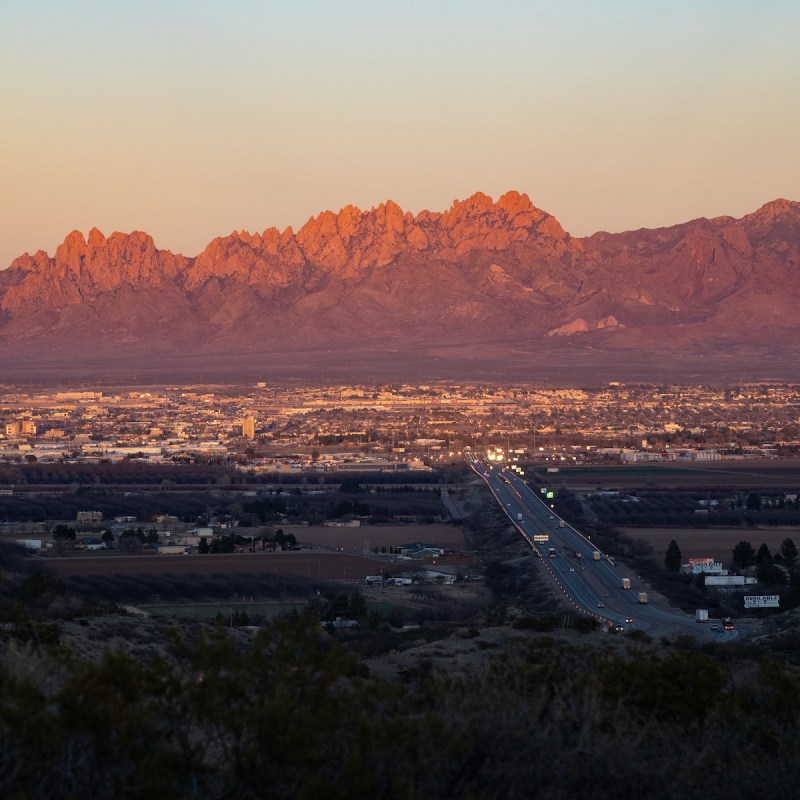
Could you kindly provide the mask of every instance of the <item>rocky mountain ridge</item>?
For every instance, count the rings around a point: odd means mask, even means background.
[[[541,351],[564,344],[611,353],[710,353],[742,349],[758,354],[792,352],[800,330],[800,203],[776,199],[743,218],[700,219],[666,228],[572,238],[551,215],[535,207],[527,196],[511,190],[495,201],[480,192],[442,213],[423,211],[415,216],[389,201],[366,213],[351,206],[311,218],[300,230],[237,231],[215,239],[195,258],[159,250],[147,233],[71,232],[52,258],[42,251],[21,256],[0,274],[0,365],[34,359],[78,363],[191,356],[206,360],[239,353],[268,365],[279,352],[305,353],[309,364],[327,363],[346,350],[357,362],[359,353],[401,352],[424,359],[440,348],[467,360],[479,352]]]

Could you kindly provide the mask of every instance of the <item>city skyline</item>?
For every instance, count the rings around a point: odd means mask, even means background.
[[[353,2],[330,7],[304,3],[171,4],[167,9],[150,3],[110,8],[100,4],[40,2],[8,9],[3,23],[0,92],[8,118],[0,139],[4,191],[0,220],[0,269],[25,251],[54,250],[69,230],[148,230],[160,248],[195,256],[210,239],[234,229],[300,228],[310,216],[351,203],[367,210],[390,198],[409,211],[439,210],[479,190],[496,197],[511,188],[523,191],[574,235],[671,225],[697,216],[742,215],[777,197],[797,198],[800,174],[792,140],[800,117],[800,98],[790,76],[798,72],[800,55],[794,46],[800,11],[790,3],[613,4],[566,3],[557,9],[538,3],[404,5],[402,10]]]

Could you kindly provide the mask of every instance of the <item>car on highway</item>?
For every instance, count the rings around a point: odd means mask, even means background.
[[[603,602],[598,602],[597,604],[597,608],[603,608],[605,607]]]
[[[625,629],[623,625],[619,624],[613,627],[614,632],[624,632]]]
[[[626,617],[625,622],[629,624],[633,622],[633,619],[629,617]]]
[[[571,567],[570,569],[569,567],[569,571],[571,572],[575,572],[575,569]]]
[[[711,631],[718,631],[720,630],[720,626],[716,624],[715,624],[710,627]]]

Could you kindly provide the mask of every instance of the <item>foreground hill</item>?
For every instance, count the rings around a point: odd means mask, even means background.
[[[441,213],[424,211],[414,216],[390,201],[365,213],[351,206],[310,219],[299,231],[237,232],[215,239],[194,259],[158,249],[146,233],[71,232],[52,258],[42,251],[21,256],[0,274],[0,366],[8,372],[103,374],[108,371],[266,375],[275,371],[317,377],[320,371],[359,374],[503,374],[533,378],[546,374],[584,375],[587,368],[631,378],[716,373],[778,374],[795,351],[800,332],[800,203],[777,199],[739,220],[728,217],[696,220],[668,228],[574,238],[523,194],[508,192],[496,201],[479,193]]]

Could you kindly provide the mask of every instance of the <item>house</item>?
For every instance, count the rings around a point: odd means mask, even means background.
[[[357,620],[338,617],[330,624],[337,629],[350,628],[355,628],[360,626]]]

